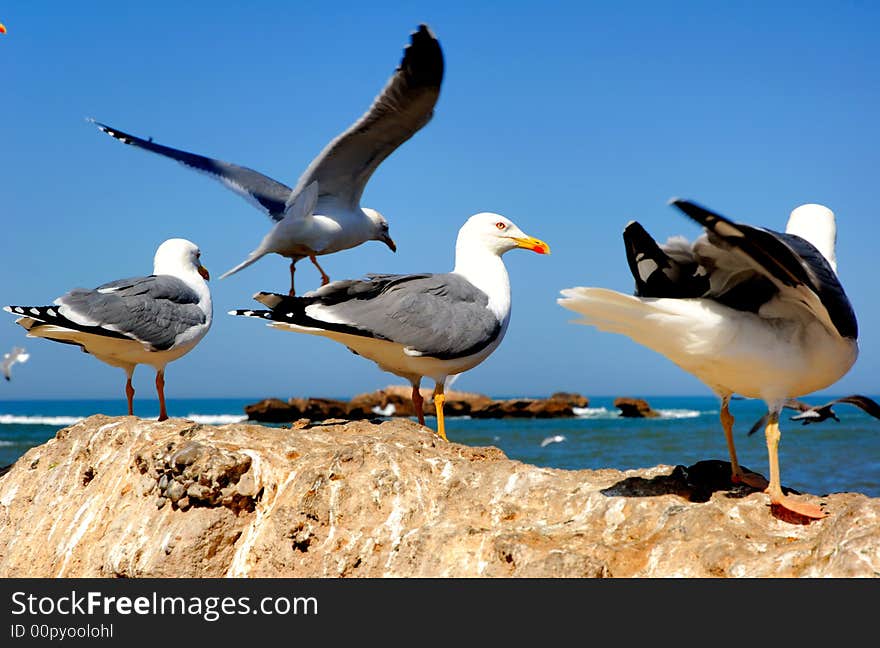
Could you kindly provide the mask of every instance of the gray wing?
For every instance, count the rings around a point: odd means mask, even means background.
[[[751,260],[753,266],[781,290],[802,288],[808,292],[799,295],[813,294],[810,298],[815,304],[804,303],[809,308],[824,321],[830,321],[841,336],[856,339],[858,334],[857,321],[852,307],[836,274],[821,253],[811,244],[798,236],[736,223],[689,201],[675,200],[671,203],[701,225],[710,233],[710,237]]]
[[[265,212],[275,221],[279,221],[283,218],[286,204],[292,193],[291,188],[271,178],[249,168],[158,144],[121,131],[107,125],[91,120],[100,130],[123,143],[170,158],[190,168],[207,174],[220,182],[259,209]]]
[[[422,274],[418,275],[373,275],[362,281],[337,281],[303,297],[289,297],[271,294],[257,294],[255,299],[273,308],[268,312],[268,319],[380,339],[402,344],[416,354],[446,359],[468,356],[490,345],[500,334],[501,324],[487,306],[488,296],[457,274]]]
[[[206,323],[206,315],[199,306],[199,296],[181,280],[175,277],[166,275],[132,278],[107,283],[93,290],[75,289],[56,300],[58,316],[68,321],[63,325],[74,329],[136,340],[143,343],[153,350],[166,350],[173,347],[178,336],[190,328]],[[61,323],[49,321],[44,313],[42,319],[48,323]]]
[[[430,121],[438,98],[444,71],[444,62],[440,44],[427,26],[421,24],[411,37],[411,44],[406,48],[400,65],[365,114],[344,132],[331,141],[312,162],[300,178],[294,191],[299,192],[314,181],[318,181],[320,196],[332,195],[340,202],[352,208],[357,208],[365,186],[375,169],[396,149]]]

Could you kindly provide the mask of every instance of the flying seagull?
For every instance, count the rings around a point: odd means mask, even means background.
[[[813,405],[794,399],[786,399],[783,404],[784,408],[795,410],[800,413],[789,418],[794,421],[801,421],[803,425],[822,422],[830,418],[836,421],[840,420],[832,409],[834,405],[844,403],[855,405],[873,417],[880,419],[880,404],[866,396],[858,395],[843,396],[821,405]],[[748,433],[749,437],[766,424],[769,414],[766,414],[755,423]]]
[[[148,364],[156,370],[156,385],[160,406],[159,421],[167,419],[164,391],[164,374],[166,365],[192,350],[209,330],[212,318],[211,295],[207,284],[208,272],[200,263],[200,249],[186,239],[169,239],[161,244],[155,253],[153,275],[117,280],[102,285],[92,290],[77,288],[56,299],[51,306],[5,306],[3,310],[21,316],[15,321],[28,331],[28,337],[41,337],[58,342],[77,345],[103,362],[124,369],[127,375],[126,392],[129,416],[133,414],[134,390],[131,383],[133,372],[137,364]]]
[[[293,189],[252,169],[168,147],[134,136],[102,123],[95,122],[99,129],[121,142],[171,158],[193,169],[207,173],[269,215],[274,224],[261,242],[245,260],[221,276],[226,277],[250,265],[271,252],[290,259],[290,296],[294,295],[295,264],[307,256],[321,273],[323,286],[330,280],[316,257],[355,247],[369,240],[383,241],[392,251],[397,251],[386,220],[377,210],[360,207],[361,196],[368,181],[380,163],[431,120],[445,69],[440,43],[426,25],[420,25],[406,48],[400,65],[366,112],[345,131],[332,140],[308,166]]]
[[[373,361],[382,369],[406,379],[412,384],[412,400],[420,424],[424,425],[423,400],[419,391],[421,379],[426,376],[435,381],[434,398],[437,414],[438,435],[446,440],[443,412],[444,386],[447,378],[477,366],[496,349],[504,337],[510,318],[510,289],[508,275],[501,256],[510,249],[523,248],[542,254],[550,253],[547,244],[525,234],[510,220],[498,214],[482,213],[470,217],[458,232],[453,272],[438,274],[373,274],[362,280],[336,281],[297,298],[263,292],[253,297],[271,310],[234,309],[229,314],[270,320],[272,327],[326,337],[346,345],[353,352]]]
[[[623,235],[629,265],[635,280],[635,296],[598,288],[574,288],[563,290],[559,304],[584,316],[579,322],[624,335],[664,356],[708,385],[721,399],[720,416],[731,460],[733,480],[766,489],[772,503],[811,519],[825,517],[820,507],[783,494],[778,464],[779,414],[786,400],[824,389],[849,371],[858,356],[856,317],[836,273],[835,243],[836,227],[833,211],[816,204],[801,205],[791,213],[785,233],[737,223],[688,201],[675,199],[671,203],[705,228],[704,234],[691,243],[678,236],[659,246],[637,222],[628,223]],[[728,404],[734,393],[766,401],[769,413],[765,430],[769,458],[770,484],[757,474],[744,472],[738,464],[732,435],[733,421]]]
[[[11,380],[11,368],[16,362],[23,363],[29,359],[29,354],[21,347],[13,347],[13,349],[3,355],[2,366],[3,374],[7,382]]]

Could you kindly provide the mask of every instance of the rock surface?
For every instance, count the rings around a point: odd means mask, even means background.
[[[276,398],[265,399],[245,406],[245,412],[251,421],[276,423],[283,422],[292,422],[304,417],[314,420],[323,420],[333,418],[346,418],[352,420],[370,419],[380,416],[414,417],[415,413],[411,398],[411,388],[399,385],[393,385],[377,391],[357,395],[348,402],[321,398],[292,398],[286,402]],[[590,401],[582,395],[558,392],[545,399],[526,399],[496,400],[481,394],[448,390],[443,412],[448,416],[472,416],[476,418],[542,418],[574,416],[573,407],[587,407]],[[424,399],[424,413],[429,416],[435,416],[432,389],[421,389],[421,394]]]
[[[619,409],[621,417],[630,418],[656,418],[661,415],[651,408],[647,401],[643,399],[624,397],[618,397],[613,401],[613,405]]]
[[[877,576],[880,571],[880,500],[849,492],[822,497],[830,517],[804,526],[773,517],[765,494],[729,484],[729,464],[706,460],[688,468],[665,466],[630,471],[546,469],[511,460],[496,448],[445,443],[410,420],[311,424],[301,420],[294,429],[237,424],[214,427],[176,418],[163,422],[97,415],[58,432],[55,438],[27,452],[0,480],[0,577],[441,577],[745,577]]]

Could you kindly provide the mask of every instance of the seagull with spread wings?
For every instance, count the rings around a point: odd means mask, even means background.
[[[821,405],[812,405],[796,399],[787,399],[783,404],[784,408],[798,411],[799,413],[789,419],[793,421],[801,421],[803,425],[822,422],[830,418],[836,421],[840,421],[832,407],[838,404],[853,404],[875,418],[880,419],[880,404],[866,396],[856,394],[838,398]],[[759,419],[748,432],[748,436],[753,435],[757,430],[766,425],[769,413]]]
[[[14,347],[11,351],[4,354],[2,362],[2,369],[5,380],[10,382],[11,378],[11,368],[16,362],[23,363],[27,361],[30,356],[23,347]]]
[[[361,197],[368,181],[381,162],[431,120],[439,94],[444,71],[444,61],[440,43],[426,25],[420,25],[406,48],[400,65],[366,112],[346,130],[331,141],[309,165],[293,189],[250,168],[172,148],[121,131],[105,124],[95,122],[99,129],[123,143],[168,157],[190,168],[207,173],[269,215],[275,223],[249,257],[220,277],[226,277],[243,269],[268,254],[274,253],[290,259],[290,295],[294,294],[295,264],[308,257],[321,273],[322,285],[329,283],[329,278],[317,261],[317,257],[352,248],[370,240],[382,241],[394,252],[397,248],[389,233],[388,221],[377,210],[360,206]]]
[[[686,200],[675,200],[671,203],[704,228],[704,234],[691,243],[679,236],[660,246],[636,221],[627,225],[623,235],[627,257],[636,287],[635,296],[599,288],[580,287],[563,290],[559,304],[584,316],[580,323],[624,335],[661,354],[708,385],[721,399],[720,418],[727,442],[734,482],[742,481],[767,490],[771,503],[807,518],[825,517],[820,506],[783,494],[778,461],[779,415],[785,401],[829,387],[849,371],[858,356],[858,328],[855,314],[837,275],[835,254],[836,224],[832,210],[817,204],[802,205],[791,212],[785,233],[735,222]],[[733,418],[728,409],[733,394],[765,400],[769,411],[765,432],[769,461],[769,483],[757,474],[744,472],[738,463],[733,440]]]

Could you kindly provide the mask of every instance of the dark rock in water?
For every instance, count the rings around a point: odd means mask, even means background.
[[[292,398],[287,402],[276,399],[267,399],[244,407],[249,420],[263,422],[292,422],[304,417],[316,421],[334,418],[353,420],[371,419],[377,416],[412,417],[416,415],[411,397],[411,387],[396,385],[372,392],[357,395],[348,402],[323,398]],[[495,400],[482,394],[453,391],[446,391],[444,410],[446,416],[471,416],[475,418],[565,418],[574,416],[573,407],[588,407],[589,400],[578,393],[556,392],[547,399],[523,399]],[[421,389],[425,416],[435,416],[435,409],[431,389]]]
[[[584,408],[589,406],[589,399],[586,397],[576,393],[566,392],[555,392],[550,397],[551,400],[560,400],[565,402],[574,407]]]
[[[619,409],[622,417],[637,418],[655,418],[660,416],[659,412],[654,411],[646,401],[642,399],[623,397],[619,397],[614,400],[613,405]]]
[[[469,414],[474,418],[566,418],[574,416],[573,407],[567,400],[552,398],[546,399],[517,399],[493,401],[483,407],[473,411]]]
[[[249,419],[263,422],[276,423],[286,422],[295,420],[300,417],[298,411],[294,409],[292,405],[276,398],[270,398],[252,404],[246,405],[244,409]]]

